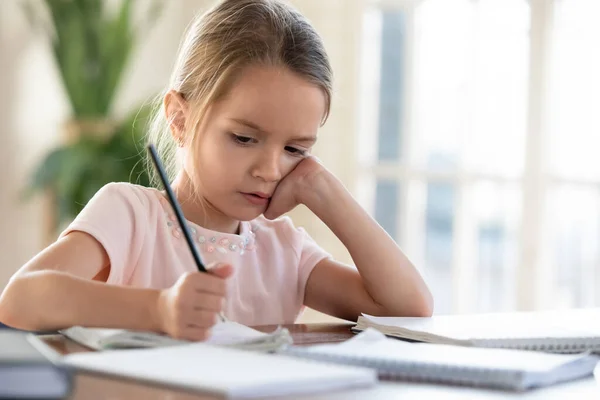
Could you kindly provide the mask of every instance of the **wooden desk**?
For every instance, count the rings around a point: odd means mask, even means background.
[[[559,399],[600,399],[600,368],[597,368],[596,377],[523,393],[516,393],[461,387],[400,382],[382,382],[374,388],[322,394],[310,396],[294,397],[308,400],[397,399],[425,398],[446,399],[481,399],[485,400],[500,399],[554,400]],[[126,399],[197,400],[220,399],[216,396],[191,393],[172,388],[150,385],[129,380],[104,377],[83,373],[76,373],[74,389],[71,399],[108,399],[115,400]],[[350,328],[353,324],[298,324],[286,326],[292,334],[295,343],[301,345],[338,342],[351,338]],[[43,336],[44,342],[62,354],[91,351],[59,335]],[[275,328],[271,326],[255,327],[263,331],[270,331]]]

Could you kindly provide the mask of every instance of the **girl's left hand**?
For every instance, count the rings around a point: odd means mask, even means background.
[[[316,157],[310,155],[303,159],[284,179],[280,181],[274,193],[266,210],[263,215],[268,219],[274,219],[290,211],[300,204],[306,204],[307,196],[314,191],[314,183],[319,176],[324,173],[329,173]]]

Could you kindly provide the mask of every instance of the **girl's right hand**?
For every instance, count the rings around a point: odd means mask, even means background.
[[[173,286],[160,292],[157,307],[160,327],[163,332],[174,338],[195,341],[206,340],[210,335],[210,329],[219,319],[219,314],[225,306],[226,294],[226,279],[232,275],[233,269],[231,265],[225,264],[218,264],[207,273],[201,272],[193,272],[182,275]]]

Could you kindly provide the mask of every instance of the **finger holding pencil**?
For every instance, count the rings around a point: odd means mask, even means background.
[[[170,185],[167,175],[153,144],[148,144],[148,150],[154,165],[183,234],[186,242],[199,272],[187,274],[181,277],[174,286],[161,292],[159,309],[164,331],[172,336],[191,339],[202,340],[206,338],[205,334],[218,320],[225,321],[226,319],[222,312],[225,301],[225,281],[233,272],[231,266],[222,264],[208,270],[205,266],[196,247],[180,206]],[[215,314],[219,318],[212,318]]]

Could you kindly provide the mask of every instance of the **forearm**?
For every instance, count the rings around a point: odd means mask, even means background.
[[[16,328],[31,330],[54,330],[76,325],[98,327],[119,328],[156,331],[160,330],[156,308],[159,294],[159,290],[122,287],[85,279],[64,273],[53,271],[35,271],[15,277],[6,288],[0,298],[0,321]]]
[[[433,301],[427,286],[414,266],[394,241],[379,225],[354,199],[339,181],[330,174],[324,173],[319,176],[313,184],[313,198],[307,202],[307,206],[328,226],[347,248],[361,276],[366,291],[385,313],[391,315],[430,315],[433,307]]]

